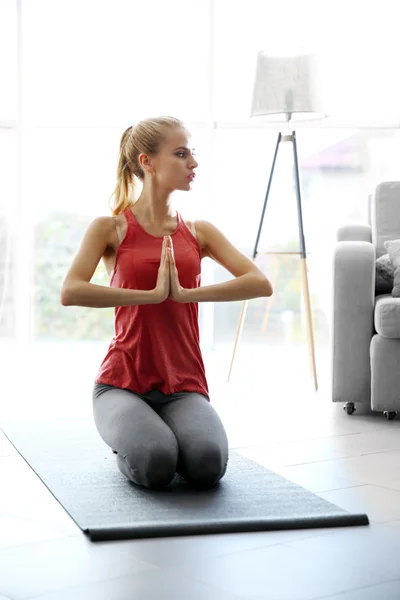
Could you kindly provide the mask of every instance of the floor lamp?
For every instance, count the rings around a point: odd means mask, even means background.
[[[310,55],[303,56],[277,57],[268,56],[263,52],[259,52],[257,58],[256,72],[252,100],[251,117],[280,117],[289,126],[293,120],[303,120],[321,118],[325,116],[320,110],[316,92],[315,69],[314,58]],[[258,252],[258,245],[262,229],[265,212],[279,148],[282,142],[291,142],[293,149],[295,185],[297,203],[300,249],[298,253],[301,257],[302,288],[306,313],[306,324],[311,372],[314,380],[315,389],[318,389],[312,321],[307,269],[307,260],[302,213],[296,134],[294,130],[287,135],[278,134],[271,170],[252,258],[254,262]],[[228,378],[230,380],[234,361],[244,322],[248,301],[243,302]]]

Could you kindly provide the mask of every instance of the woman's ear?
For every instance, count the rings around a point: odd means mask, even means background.
[[[141,153],[138,158],[139,163],[142,168],[143,172],[149,174],[147,175],[152,175],[153,173],[153,167],[149,158],[146,154]]]

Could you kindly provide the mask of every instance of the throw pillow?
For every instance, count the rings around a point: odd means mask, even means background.
[[[394,278],[394,268],[389,255],[390,254],[386,254],[376,259],[376,269],[378,274],[386,281],[393,284]]]
[[[400,297],[400,238],[395,240],[390,240],[383,243],[388,253],[394,269],[394,280],[392,292],[392,297]]]

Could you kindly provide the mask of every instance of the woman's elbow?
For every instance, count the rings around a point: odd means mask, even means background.
[[[260,281],[261,294],[259,294],[263,297],[269,297],[273,295],[273,290],[272,286],[270,282],[266,276],[262,275]]]
[[[273,288],[271,284],[267,278],[265,284],[266,291],[265,296],[267,297],[271,297],[273,294]]]
[[[71,288],[71,286],[66,283],[64,283],[61,289],[60,296],[60,301],[62,306],[70,306],[74,305],[73,296],[73,292]]]

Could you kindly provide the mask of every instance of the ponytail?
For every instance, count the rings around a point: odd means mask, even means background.
[[[132,133],[132,127],[129,127],[123,134],[120,144],[120,149],[117,170],[117,181],[110,199],[110,206],[113,217],[118,215],[134,202],[133,198],[136,185],[135,176],[130,166],[126,151],[127,141]],[[111,200],[113,197],[113,202],[111,205]]]
[[[150,156],[155,156],[158,152],[166,137],[166,127],[171,128],[184,128],[183,122],[173,117],[159,117],[155,118],[150,118],[139,122],[135,127],[131,126],[126,129],[121,138],[118,164],[117,169],[117,180],[116,185],[110,199],[114,198],[113,203],[110,205],[112,216],[117,216],[127,208],[136,202],[139,196],[138,191],[138,180],[143,183],[145,175],[139,161],[139,154],[144,153]]]

